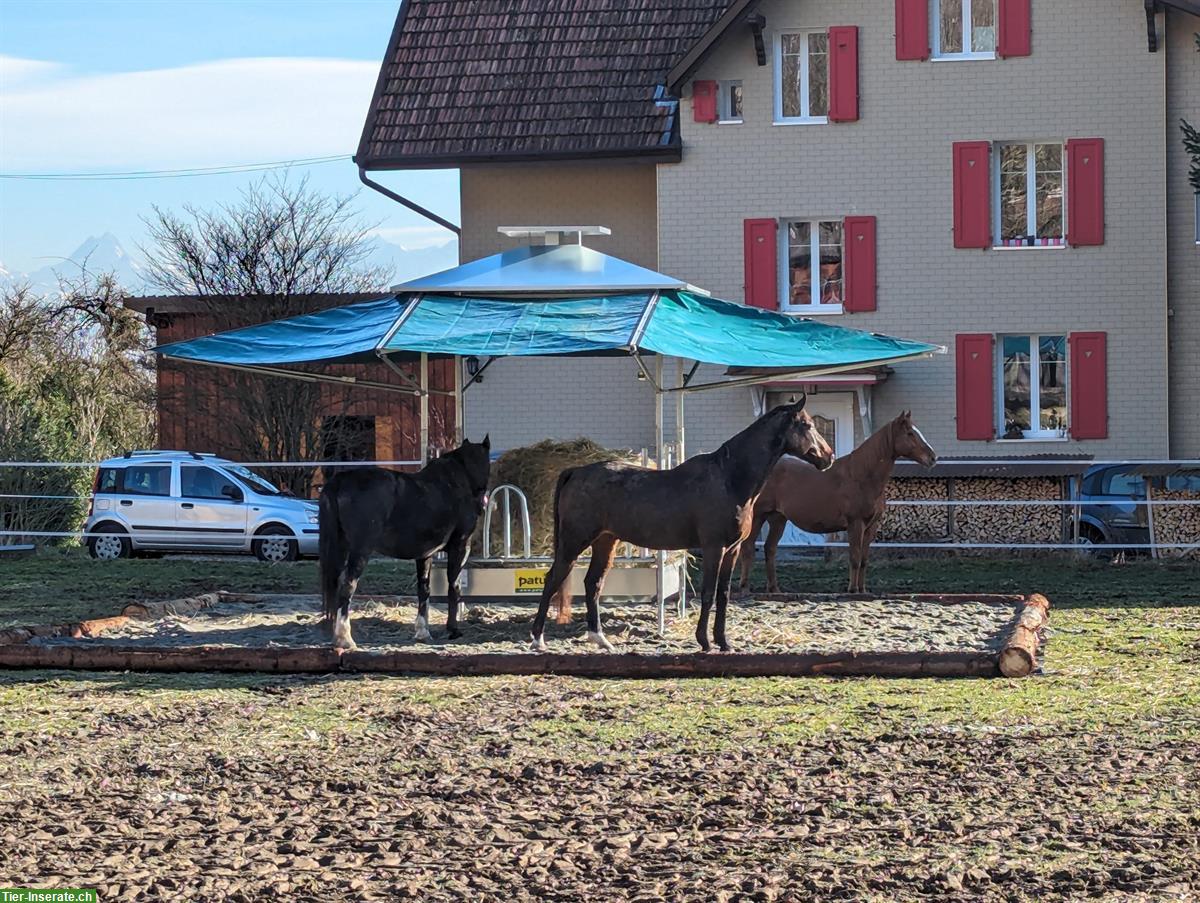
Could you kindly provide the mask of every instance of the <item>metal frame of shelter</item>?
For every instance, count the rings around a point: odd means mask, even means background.
[[[677,301],[681,297],[721,314],[726,308],[746,308],[709,298],[708,293],[681,281],[575,244],[526,246],[394,287],[389,300],[404,306],[374,344],[357,341],[350,352],[340,357],[293,355],[293,364],[381,362],[399,376],[401,385],[297,369],[276,362],[260,364],[204,349],[216,342],[237,340],[333,313],[381,304],[373,301],[163,346],[155,350],[168,359],[233,369],[251,373],[419,396],[421,463],[428,459],[430,395],[451,396],[455,401],[455,442],[463,442],[465,393],[500,356],[628,356],[655,394],[655,462],[661,468],[686,459],[684,401],[688,394],[726,388],[747,387],[780,380],[813,379],[863,368],[929,357],[946,349],[939,346],[875,336],[835,326],[811,325],[833,335],[844,333],[895,344],[904,353],[838,363],[810,364],[789,369],[773,362],[758,372],[702,382],[694,381],[701,363],[736,366],[728,361],[698,359],[648,348],[647,333],[656,311],[667,296]],[[435,310],[461,302],[460,319],[444,316],[447,323],[471,322],[472,305],[545,305],[548,336],[556,314],[588,299],[625,302],[623,323],[637,319],[626,340],[583,348],[541,349],[528,344],[510,352],[487,353],[488,340],[495,344],[500,331],[486,333],[482,353],[469,353],[444,340],[453,330],[444,333],[442,346],[428,330],[417,339],[407,340],[405,330],[428,305]],[[453,391],[429,389],[429,354],[455,358]],[[664,581],[666,552],[656,553],[659,627],[665,629]],[[664,400],[674,398],[675,437],[670,443],[665,435]],[[464,384],[463,359],[487,357]],[[664,357],[676,358],[674,385],[665,385]],[[397,356],[419,362],[415,381],[397,362]],[[674,330],[689,317],[686,305],[676,305]],[[298,340],[284,335],[275,338],[270,347],[281,348]],[[810,324],[779,314],[755,312],[763,316]],[[335,344],[336,323],[322,334]],[[379,314],[372,324],[378,328],[389,315]],[[681,588],[678,607],[682,616],[686,602]],[[745,373],[746,360],[735,364]],[[639,314],[631,305],[644,304]]]

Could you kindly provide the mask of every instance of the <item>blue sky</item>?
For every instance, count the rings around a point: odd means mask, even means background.
[[[86,0],[0,0],[0,173],[91,173],[215,166],[345,154],[353,152],[400,0]],[[175,210],[186,204],[210,206],[235,199],[239,189],[258,176],[241,174],[138,181],[63,182],[0,180],[0,262],[13,271],[30,271],[72,251],[89,235],[114,232],[131,252],[145,235],[141,220],[154,204]],[[313,187],[332,194],[357,193],[357,206],[385,239],[414,247],[444,241],[450,235],[359,184],[355,167],[348,160],[290,170],[294,175],[307,174]],[[448,171],[383,174],[378,180],[454,221],[458,221],[458,175]]]

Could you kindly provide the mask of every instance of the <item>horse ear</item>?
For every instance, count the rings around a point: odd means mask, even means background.
[[[482,443],[483,446],[490,451],[490,432],[487,434],[485,434],[485,437]]]
[[[800,395],[799,400],[792,405],[793,410],[798,412],[804,410],[807,398],[807,394],[802,392]]]

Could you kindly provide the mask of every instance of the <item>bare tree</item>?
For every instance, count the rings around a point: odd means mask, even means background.
[[[147,223],[151,240],[145,252],[149,281],[164,293],[198,297],[214,331],[306,313],[321,306],[320,294],[371,291],[385,285],[385,272],[367,267],[365,238],[371,226],[362,222],[352,205],[352,197],[326,196],[310,189],[306,180],[265,179],[246,189],[235,203],[208,210],[187,206],[182,216],[156,207]],[[312,383],[237,373],[208,383],[236,407],[237,415],[226,425],[236,435],[237,447],[264,460],[320,461],[327,446],[340,447],[343,440],[336,433],[344,418],[321,416],[348,404],[347,392]],[[297,468],[279,473],[287,487],[298,494],[309,494],[314,474],[311,468]],[[215,405],[216,397],[203,402]]]

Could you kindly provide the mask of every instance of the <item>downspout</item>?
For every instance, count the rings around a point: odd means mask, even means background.
[[[362,183],[398,203],[450,231],[457,237],[461,237],[461,227],[452,223],[429,210],[369,178],[364,168],[360,164],[358,168],[359,178]]]

